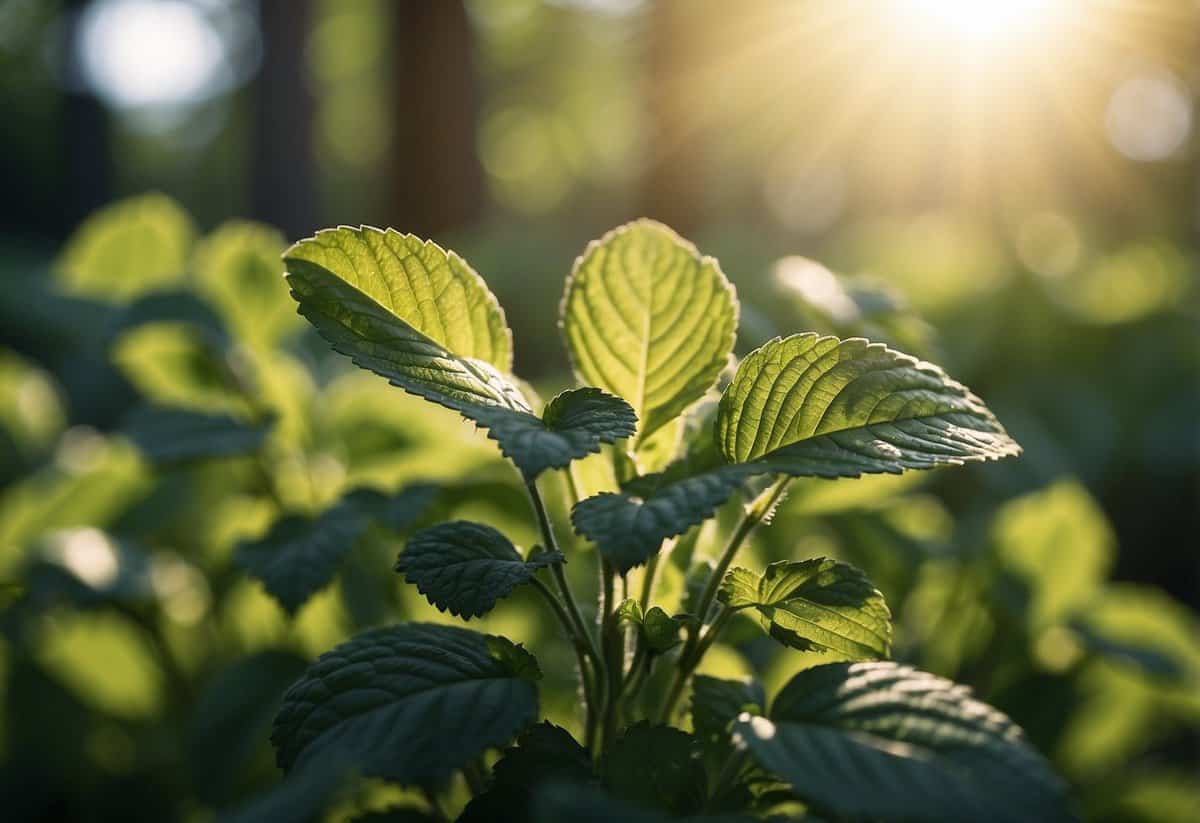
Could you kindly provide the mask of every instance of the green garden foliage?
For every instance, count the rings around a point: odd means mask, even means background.
[[[1083,483],[1068,477],[1016,498],[986,484],[1021,448],[982,399],[939,367],[881,342],[800,327],[737,352],[739,301],[721,266],[663,224],[638,219],[587,245],[566,278],[559,325],[575,384],[532,386],[514,374],[513,333],[485,278],[453,250],[391,229],[336,227],[290,246],[272,228],[234,221],[201,238],[179,207],[156,195],[118,204],[91,218],[70,241],[53,273],[57,299],[84,302],[94,314],[89,334],[129,385],[130,406],[109,431],[70,426],[51,373],[13,353],[0,356],[0,447],[14,459],[0,490],[0,542],[5,798],[50,779],[98,819],[273,821],[780,820],[979,821],[1150,820],[1143,809],[1194,810],[1199,793],[1180,770],[1148,754],[1200,723],[1200,632],[1195,614],[1154,589],[1110,582],[1114,531]],[[870,328],[926,329],[900,304],[874,302]],[[968,501],[952,511],[927,485],[940,476],[967,478]],[[24,794],[32,814],[45,815],[36,790]]]

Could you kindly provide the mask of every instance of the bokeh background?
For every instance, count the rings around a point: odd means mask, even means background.
[[[0,804],[22,820],[205,820],[246,803],[277,781],[265,737],[276,697],[301,664],[362,625],[431,612],[393,580],[394,535],[354,553],[337,584],[291,620],[232,564],[233,547],[291,508],[318,511],[354,483],[473,482],[443,507],[495,519],[528,545],[534,538],[514,480],[484,441],[450,415],[409,401],[329,355],[291,317],[283,283],[225,281],[229,253],[272,262],[284,243],[327,225],[370,223],[429,236],[465,255],[497,294],[515,333],[516,371],[549,393],[571,381],[555,324],[563,278],[587,241],[636,216],[660,218],[719,259],[741,297],[740,353],[775,335],[810,329],[880,339],[936,362],[981,394],[1026,450],[1019,462],[900,480],[801,484],[753,548],[755,562],[833,552],[865,567],[897,612],[900,656],[966,682],[1016,718],[1069,781],[1088,820],[1200,820],[1200,476],[1200,135],[1200,5],[1192,0],[839,0],[0,0],[0,562],[4,631],[0,654]],[[129,331],[131,299],[182,282],[213,303],[264,383],[264,404],[280,417],[268,484],[243,459],[162,468],[129,444],[129,412],[143,402],[244,412],[169,322]],[[547,679],[547,712],[571,724],[570,659],[532,604],[518,597],[483,625],[525,633],[566,676]],[[781,658],[749,637],[733,637],[713,665],[758,674],[776,686],[803,661]],[[56,562],[87,594],[38,576]],[[259,306],[274,307],[277,330],[258,340]],[[96,252],[94,236],[124,231],[118,251]],[[129,551],[149,570],[122,590]],[[377,804],[390,790],[374,786],[347,802]],[[105,226],[81,221],[116,200]]]

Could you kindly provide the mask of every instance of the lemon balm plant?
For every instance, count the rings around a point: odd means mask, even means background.
[[[620,227],[587,247],[567,280],[560,325],[578,384],[543,404],[512,373],[512,342],[503,311],[483,280],[463,259],[431,242],[391,230],[339,227],[300,241],[284,254],[287,281],[301,313],[334,349],[403,390],[458,413],[485,430],[520,474],[541,543],[524,552],[489,524],[452,520],[418,531],[403,545],[395,569],[436,607],[469,622],[521,586],[533,587],[573,651],[579,696],[578,735],[539,719],[539,663],[518,641],[455,626],[412,623],[370,629],[322,655],[286,693],[271,735],[279,763],[295,786],[339,770],[424,789],[433,817],[448,816],[438,795],[458,773],[472,789],[461,820],[750,818],[782,813],[819,819],[1034,821],[1069,818],[1059,783],[1011,720],[948,680],[890,661],[892,619],[883,597],[861,570],[830,558],[785,559],[758,571],[734,565],[752,532],[769,518],[793,477],[837,478],[928,469],[1015,456],[1020,449],[978,397],[936,367],[877,343],[804,333],[768,341],[731,368],[738,315],[737,295],[716,262],[661,224],[644,220]],[[830,661],[801,671],[771,701],[755,683],[706,677],[696,671],[724,630],[744,617],[787,648],[825,654]],[[743,501],[711,564],[691,562],[682,607],[663,609],[658,592],[664,556],[736,502]],[[339,526],[380,501],[346,499],[312,526],[324,542],[302,562],[317,566],[349,538]],[[566,564],[595,563],[596,598],[573,589]],[[564,481],[571,512],[551,513],[545,484]],[[596,494],[588,478],[599,466],[611,487]],[[247,557],[252,572],[270,582],[272,570]],[[312,567],[273,573],[324,576]]]

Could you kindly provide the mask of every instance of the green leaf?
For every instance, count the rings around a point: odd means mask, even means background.
[[[520,736],[517,746],[508,749],[492,768],[492,779],[487,791],[471,800],[456,823],[492,823],[505,820],[522,821],[531,819],[536,788],[546,784],[587,784],[593,781],[591,755],[566,730],[544,721],[531,727]]]
[[[231,328],[244,340],[270,344],[296,328],[300,322],[282,277],[283,269],[280,258],[285,248],[284,236],[271,227],[249,221],[233,220],[222,224],[197,245],[193,260],[197,289],[218,307]]]
[[[606,558],[622,573],[644,562],[660,548],[664,539],[681,534],[712,515],[746,479],[761,472],[757,466],[724,466],[717,469],[679,480],[671,480],[667,474],[645,475],[619,493],[605,492],[581,501],[572,509],[571,519],[576,532],[594,542]]]
[[[486,525],[464,521],[452,521],[418,531],[408,542],[396,565],[396,569],[440,610],[468,619],[484,615],[518,586],[528,582],[539,569],[564,561],[559,552],[541,552],[526,562],[503,534]]]
[[[227,414],[209,414],[176,408],[144,406],[136,409],[124,418],[123,432],[142,452],[149,461],[156,464],[164,464],[245,455],[258,451],[266,441],[271,426],[245,423]]]
[[[347,758],[366,775],[409,785],[442,784],[452,772],[482,754],[487,748],[505,745],[536,718],[538,705],[536,685],[529,678],[538,668],[530,653],[506,640],[455,627],[416,623],[368,630],[320,657],[285,695],[271,735],[280,767],[287,772],[327,758]]]
[[[623,400],[593,387],[563,391],[547,404],[541,420],[528,413],[503,409],[480,409],[471,416],[481,425],[489,428],[488,436],[497,441],[503,454],[516,464],[526,479],[531,481],[547,468],[564,468],[574,460],[599,451],[602,443],[611,443],[634,434],[637,421],[630,406]]]
[[[640,422],[639,443],[674,419],[714,385],[732,350],[737,324],[737,305],[734,290],[713,258],[702,256],[696,248],[662,224],[641,219],[615,229],[585,249],[568,280],[561,310],[562,329],[577,378],[629,400]]]
[[[531,412],[516,386],[502,374],[511,368],[511,341],[502,310],[481,278],[461,258],[431,242],[390,230],[342,227],[319,232],[314,237],[297,242],[284,255],[288,281],[300,311],[336,350],[350,357],[359,366],[379,374],[402,389],[470,416],[475,410],[493,408]]]
[[[891,615],[882,595],[859,569],[824,557],[801,561],[781,561],[769,564],[762,575],[743,568],[731,569],[720,585],[717,599],[733,610],[753,609],[764,630],[785,645],[803,651],[831,652],[848,660],[868,660],[888,657],[892,636]]]
[[[59,279],[69,292],[117,303],[125,302],[141,294],[179,281],[185,273],[187,256],[194,237],[194,231],[190,218],[175,202],[160,194],[149,194],[116,202],[94,213],[71,235],[57,264]]]
[[[224,322],[210,304],[191,292],[179,290],[166,290],[147,293],[139,297],[112,314],[108,322],[107,335],[110,342],[115,342],[122,334],[144,325],[159,323],[186,326],[209,342],[214,349],[223,350],[229,346],[230,338]]]
[[[694,737],[670,726],[652,726],[643,721],[627,728],[605,753],[600,765],[601,780],[604,787],[616,797],[646,808],[656,808],[678,815],[698,811],[703,805],[707,791],[706,775],[698,757]]]
[[[809,333],[774,339],[745,357],[722,397],[717,420],[717,439],[725,459],[737,463],[761,462],[766,470],[794,476],[844,477],[870,473],[898,473],[904,469],[924,469],[1017,455],[1021,450],[981,401],[937,367],[861,338],[842,340]]]
[[[1039,628],[1064,620],[1096,596],[1108,575],[1116,550],[1116,538],[1104,512],[1083,486],[1074,480],[1061,480],[1044,489],[1024,496],[1005,504],[997,513],[991,526],[991,539],[999,565],[1018,592],[999,592],[1016,594],[1013,610],[1034,627]]]
[[[1063,787],[1017,726],[1005,715],[972,697],[966,687],[910,667],[887,662],[826,664],[800,672],[780,691],[768,718],[745,714],[734,725],[735,734],[760,766],[788,782],[800,797],[818,810],[838,817],[925,821],[1060,821],[1074,819],[1066,805]]]
[[[281,696],[288,686],[304,673],[308,661],[294,654],[277,650],[267,650],[236,660],[206,684],[191,713],[186,740],[189,769],[196,791],[209,804],[228,799],[256,764],[256,756],[267,743],[267,736]]]
[[[430,488],[422,484],[403,490],[393,497],[368,489],[358,489],[344,495],[337,503],[315,518],[302,515],[287,515],[280,519],[260,538],[239,544],[235,553],[236,560],[250,575],[260,580],[266,589],[290,614],[294,614],[311,596],[331,582],[345,556],[353,549],[373,521],[399,531],[417,517],[429,503],[432,496]]]
[[[765,693],[761,684],[748,678],[744,680],[731,680],[696,674],[692,681],[691,711],[693,728],[697,738],[706,745],[728,743],[730,726],[744,711],[753,714],[764,714],[767,706]]]
[[[650,649],[655,652],[662,654],[680,643],[679,632],[683,625],[681,621],[667,614],[661,607],[654,606],[646,611],[642,627],[643,634]]]

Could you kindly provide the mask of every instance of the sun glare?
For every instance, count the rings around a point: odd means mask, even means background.
[[[989,0],[898,0],[902,13],[913,28],[927,30],[932,34],[952,37],[973,42],[1006,40],[1038,28],[1062,0],[1006,0],[1002,2]]]

